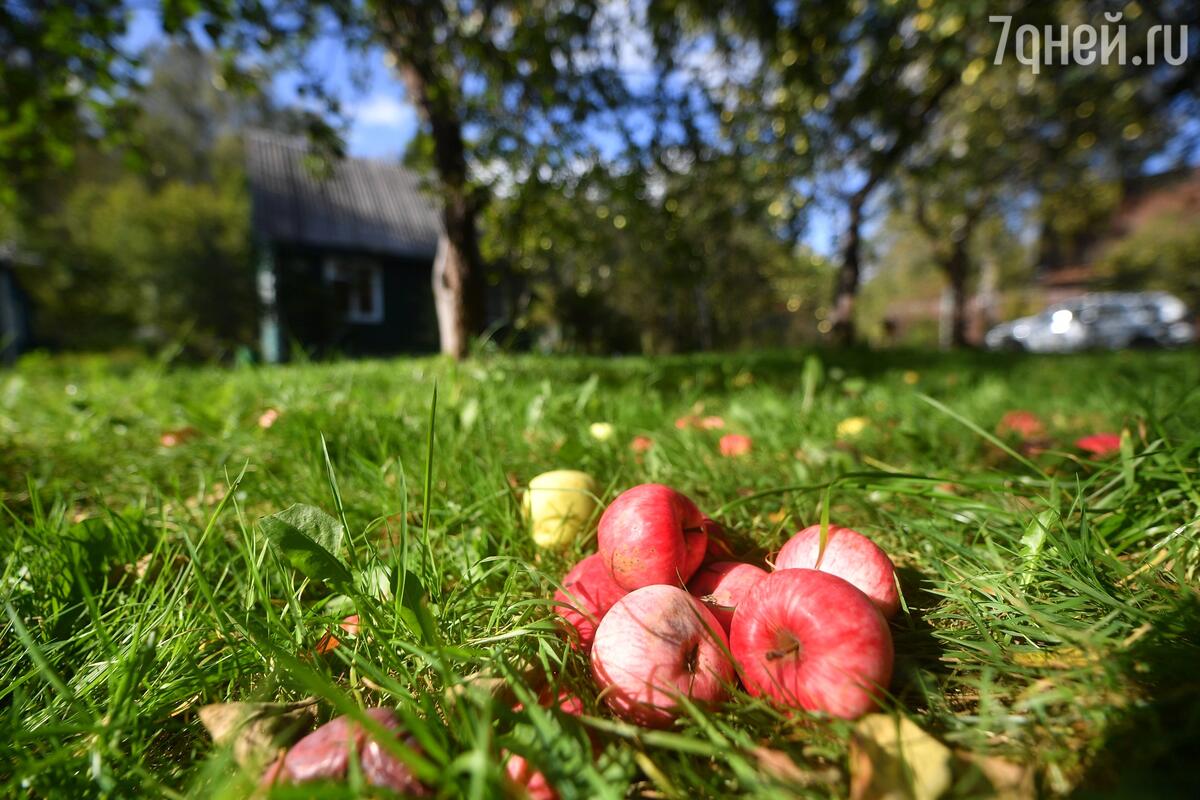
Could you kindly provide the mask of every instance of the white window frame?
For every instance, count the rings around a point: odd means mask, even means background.
[[[341,309],[347,322],[355,324],[381,324],[384,320],[383,270],[380,264],[366,259],[342,259],[330,256],[323,261],[322,275],[327,286],[339,282],[348,283],[351,287],[356,286],[355,273],[361,270],[369,270],[369,287],[371,307],[365,311],[354,307]]]

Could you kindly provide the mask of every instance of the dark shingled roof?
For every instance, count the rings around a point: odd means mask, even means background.
[[[433,258],[440,230],[439,218],[429,198],[420,191],[418,175],[396,163],[348,158],[335,164],[330,177],[320,180],[303,164],[308,145],[305,139],[254,130],[246,135],[246,164],[253,209],[254,232],[262,238],[282,243],[365,250],[385,254]]]

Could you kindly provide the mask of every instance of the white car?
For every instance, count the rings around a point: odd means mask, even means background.
[[[1139,293],[1100,293],[1086,295],[1052,307],[1038,315],[1016,319],[994,327],[985,335],[985,345],[992,350],[1020,350],[1043,353],[1068,353],[1088,349],[1121,349],[1131,347],[1169,347],[1185,345],[1195,341],[1195,328],[1188,319],[1186,304],[1167,292],[1143,292]]]

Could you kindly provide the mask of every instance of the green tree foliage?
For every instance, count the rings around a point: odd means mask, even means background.
[[[83,184],[67,201],[66,216],[72,249],[102,274],[112,276],[102,292],[110,313],[131,321],[139,339],[155,346],[179,341],[199,355],[210,358],[227,354],[230,347],[254,340],[255,294],[249,251],[250,240],[248,199],[238,181],[222,186],[169,181],[157,188],[150,188],[134,177],[109,185]],[[93,289],[68,272],[64,284],[53,287],[58,294],[92,295]]]
[[[1184,300],[1193,311],[1200,308],[1200,228],[1194,218],[1163,214],[1149,221],[1130,236],[1108,248],[1101,260],[1101,269],[1112,281],[1117,289],[1155,289],[1169,291]]]
[[[967,342],[969,287],[974,286],[983,263],[996,264],[995,249],[986,252],[973,242],[975,231],[989,222],[1010,229],[1014,222],[1041,233],[1037,260],[1046,268],[1084,263],[1086,251],[1120,202],[1124,182],[1144,173],[1149,157],[1159,155],[1177,138],[1194,102],[1178,79],[1183,72],[1173,68],[1146,70],[1116,63],[1048,66],[1038,75],[1014,56],[1010,49],[1000,65],[979,55],[966,64],[923,137],[910,148],[889,187],[888,198],[927,239],[929,261],[940,270],[953,298],[949,339],[958,346]],[[1034,9],[1017,9],[1012,25],[1104,25],[1102,8],[1068,2],[1043,4]],[[1147,26],[1178,18],[1181,8],[1169,2],[1152,14],[1134,14],[1126,32],[1132,52],[1142,52],[1148,37]]]
[[[749,165],[737,158],[716,158],[670,174],[613,173],[598,166],[562,184],[530,180],[515,187],[511,196],[495,201],[485,218],[485,255],[506,259],[530,283],[533,299],[528,322],[550,330],[549,344],[601,352],[620,351],[672,352],[715,347],[735,347],[752,343],[790,344],[815,334],[815,301],[829,276],[821,260],[799,250],[778,229],[782,213],[778,196],[743,173]]]
[[[126,28],[127,9],[121,0],[67,0],[45,3],[16,1],[0,4],[0,205],[21,209],[34,196],[47,176],[62,170],[72,162],[80,139],[102,131],[117,132],[132,110],[124,87],[133,64],[119,51],[118,43]]]
[[[38,199],[24,204],[27,211],[20,244],[37,257],[23,268],[23,283],[35,299],[38,339],[49,345],[89,349],[136,345],[152,348],[179,345],[194,357],[218,358],[254,341],[256,306],[250,248],[250,215],[237,133],[245,126],[265,124],[294,130],[296,116],[277,112],[261,97],[228,91],[221,80],[220,66],[212,56],[184,43],[154,50],[145,59],[151,70],[135,116],[124,129],[130,143],[126,148],[100,150],[84,141],[76,142],[71,166],[52,180],[44,178]],[[146,169],[129,171],[130,155]]]

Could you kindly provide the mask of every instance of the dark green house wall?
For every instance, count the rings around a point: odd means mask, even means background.
[[[8,262],[0,259],[0,364],[10,364],[15,362],[18,356],[31,345],[31,332],[30,305],[28,297],[17,281],[16,277]]]
[[[321,357],[337,355],[366,356],[437,352],[438,332],[431,285],[432,259],[409,258],[358,251],[275,245],[274,262],[278,311],[286,357],[297,355],[290,350],[298,346],[311,356]],[[323,263],[330,256],[371,260],[382,267],[383,299],[383,319],[379,324],[346,322],[323,275]]]

